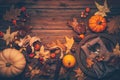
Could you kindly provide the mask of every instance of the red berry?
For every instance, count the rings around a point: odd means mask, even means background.
[[[4,37],[3,36],[3,32],[1,30],[0,32],[0,38]]]
[[[36,55],[34,53],[30,53],[29,56],[31,58],[32,58]]]
[[[56,54],[55,53],[51,53],[50,56],[51,58],[55,58],[56,56]]]
[[[22,12],[26,11],[26,9],[27,8],[23,7],[21,9]]]
[[[12,22],[15,26],[16,25],[17,21],[14,19],[13,18]]]
[[[89,13],[90,12],[90,8],[88,6],[85,10],[85,12]]]
[[[44,60],[41,56],[39,59],[40,61],[44,61]]]

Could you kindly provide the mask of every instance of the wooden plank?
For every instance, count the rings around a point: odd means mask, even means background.
[[[65,17],[73,15],[81,15],[79,14],[83,11],[85,11],[85,7],[84,9],[71,9],[73,10],[69,9],[65,10],[64,9],[60,10],[48,9],[41,9],[43,10],[39,9],[28,9],[28,13],[32,16],[30,17],[37,17],[35,18],[40,17],[54,17],[52,16],[57,17]],[[92,9],[90,13],[94,13],[96,10],[97,9]]]
[[[60,40],[63,44],[65,41],[65,36],[67,36],[71,38],[72,37],[74,37],[69,35],[61,36],[54,36],[50,35],[48,36],[39,36],[41,40],[43,43],[44,44],[51,43],[52,42],[56,42],[56,40]]]
[[[84,8],[89,7],[94,9],[95,7],[95,5],[88,4],[86,5],[80,5],[68,6],[64,7],[52,5],[51,7],[51,5],[47,6],[49,5],[46,6],[42,5],[44,6],[34,5],[26,6],[27,9],[30,9],[28,8],[33,9],[39,9],[37,8],[42,9],[80,9]]]
[[[66,24],[68,22],[66,21],[57,21],[45,20],[35,20],[31,22],[31,24],[35,23],[33,24],[39,24],[37,23],[42,24],[49,24],[47,25],[52,24]],[[48,23],[48,21],[49,21],[49,22]]]
[[[43,29],[52,30],[56,29],[60,30],[64,29],[62,30],[68,29],[66,30],[71,30],[71,28],[67,25],[68,21],[70,21],[72,18],[69,17],[69,19],[65,19],[64,21],[64,18],[60,20],[58,19],[56,19],[52,20],[51,18],[45,19],[33,19],[32,23],[31,21],[31,27],[32,25],[34,29]],[[79,22],[82,20],[77,17],[80,21]],[[83,19],[87,21],[86,22],[88,21],[85,19]]]
[[[56,25],[51,25],[45,24],[47,25],[41,24],[36,24],[34,25],[30,25],[32,26],[34,30],[71,30],[72,28],[68,26],[66,25],[68,24],[63,24],[59,25],[55,24]]]
[[[73,30],[32,30],[32,34],[33,33],[37,35],[37,33],[40,37],[42,35],[47,36],[51,35],[54,36],[58,36],[63,35],[61,36],[67,35],[71,35],[71,36],[75,34]]]
[[[28,2],[27,4],[29,4],[25,7],[30,8],[54,8],[52,9],[57,8],[57,9],[64,8],[81,8],[90,7],[94,8],[95,7],[94,2],[93,0],[80,0],[74,1],[66,0],[68,1],[64,0],[59,0],[53,1],[49,0],[51,1],[41,1],[30,3]],[[30,4],[30,7],[29,5]]]
[[[63,42],[64,42],[64,38],[65,36],[72,37],[77,34],[72,30],[32,30],[31,36],[32,34],[32,36],[36,36],[40,37],[43,43],[51,43],[53,41],[59,40]]]
[[[29,1],[24,1],[28,4],[36,4],[36,3],[40,5],[44,5],[49,4],[59,5],[59,3],[72,4],[76,5],[77,4],[91,4],[95,2],[92,0],[41,0],[35,1],[31,1],[27,0]]]

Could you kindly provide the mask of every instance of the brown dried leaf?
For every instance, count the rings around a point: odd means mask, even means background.
[[[85,25],[83,22],[81,23],[78,22],[77,18],[73,18],[73,20],[68,22],[68,26],[72,27],[75,32],[79,34],[84,33],[85,33],[86,30]]]
[[[41,73],[40,69],[36,68],[34,69],[29,65],[28,64],[29,71],[30,69],[30,74],[31,76],[30,77],[31,79],[36,75]]]
[[[84,74],[79,67],[78,69],[77,67],[77,69],[73,71],[76,73],[75,77],[77,77],[77,80],[84,80],[85,76],[84,78]]]
[[[91,68],[94,63],[92,59],[91,58],[87,58],[86,61],[88,69],[89,68]]]
[[[107,31],[110,33],[115,33],[119,32],[120,28],[120,16],[116,16],[112,18],[110,22],[109,21],[107,25],[108,25]]]
[[[72,27],[73,29],[77,27],[79,23],[78,22],[77,18],[73,18],[73,20],[68,22],[68,25]]]
[[[120,47],[118,42],[116,46],[113,50],[113,52],[115,56],[120,56]]]
[[[14,6],[12,6],[8,12],[7,10],[4,16],[3,15],[4,20],[12,21],[11,20],[13,19],[18,20],[19,18],[18,17],[20,14],[20,9],[14,8]]]
[[[66,53],[70,52],[71,49],[74,43],[74,41],[73,37],[71,38],[67,38],[69,37],[65,36],[66,44],[65,42],[66,49],[67,47]]]

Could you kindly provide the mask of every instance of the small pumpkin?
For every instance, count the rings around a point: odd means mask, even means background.
[[[0,52],[0,76],[5,77],[13,77],[20,74],[24,69],[26,64],[26,62],[25,58],[21,52],[15,49],[9,48],[8,49],[4,49],[4,50]]]
[[[99,15],[96,15],[92,16],[89,20],[89,27],[92,31],[97,32],[103,32],[101,31],[105,30],[107,23],[106,24],[106,19],[103,17]]]
[[[68,54],[64,56],[62,62],[65,67],[69,68],[74,67],[75,63],[76,65],[76,60],[74,56],[70,54]]]

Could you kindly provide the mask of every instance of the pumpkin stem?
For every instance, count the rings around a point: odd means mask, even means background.
[[[68,62],[69,67],[71,64],[71,62]]]
[[[10,63],[6,63],[6,67],[9,67],[13,64]]]
[[[100,21],[96,22],[100,25],[103,23]]]

